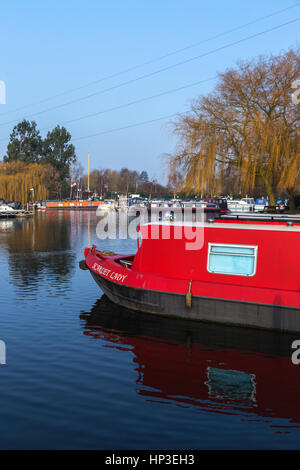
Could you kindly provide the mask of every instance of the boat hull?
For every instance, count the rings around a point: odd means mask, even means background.
[[[213,322],[224,324],[267,329],[291,332],[300,332],[300,309],[292,307],[288,307],[277,305],[260,304],[251,302],[230,300],[196,296],[192,295],[190,306],[187,306],[186,295],[177,293],[163,292],[155,290],[144,289],[126,285],[121,285],[101,276],[90,270],[94,279],[101,289],[111,301],[119,305],[134,310],[159,315],[195,320]]]

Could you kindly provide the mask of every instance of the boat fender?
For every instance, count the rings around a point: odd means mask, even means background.
[[[81,260],[79,263],[79,265],[80,269],[84,270],[88,270],[89,269],[87,265],[85,260]]]
[[[191,308],[192,304],[192,295],[191,293],[192,279],[189,284],[189,289],[186,295],[186,306],[187,308]]]

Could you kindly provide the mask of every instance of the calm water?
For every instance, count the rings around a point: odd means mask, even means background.
[[[89,241],[101,245],[94,232],[98,220],[94,213],[50,212],[36,215],[32,220],[0,221],[0,339],[6,342],[7,365],[0,365],[0,449],[283,449],[300,449],[300,367],[291,363],[291,342],[298,336],[165,319],[131,312],[113,305],[104,297],[88,272],[79,270],[78,264]],[[125,253],[135,253],[136,243],[132,240],[108,240],[100,242],[103,248]]]

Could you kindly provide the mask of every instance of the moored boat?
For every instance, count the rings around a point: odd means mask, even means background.
[[[17,213],[17,210],[9,204],[4,201],[4,199],[1,199],[0,202],[0,218],[12,218],[16,217]]]
[[[287,331],[300,331],[300,255],[297,249],[300,239],[300,220],[293,218],[277,218],[271,222],[265,218],[249,218],[245,220],[226,218],[200,224],[190,223],[155,223],[142,225],[139,229],[143,240],[136,253],[128,256],[100,251],[94,246],[85,250],[85,264],[102,290],[113,302],[131,309],[156,314],[245,326],[266,328]]]
[[[98,208],[102,203],[101,201],[87,201],[81,200],[77,201],[49,201],[47,200],[45,205],[47,210],[97,210]]]
[[[15,211],[15,209],[9,205],[5,203],[2,203],[0,206],[0,211],[4,213],[14,213]]]
[[[118,205],[116,201],[111,199],[106,199],[102,202],[104,203],[99,204],[98,209],[98,215],[100,215],[102,213],[107,213],[111,211],[113,211],[113,212],[117,210]]]
[[[262,197],[261,198],[257,198],[255,202],[254,211],[257,212],[265,212],[267,210],[268,206],[268,202],[266,198]]]
[[[253,198],[240,198],[242,199],[234,200],[229,200],[227,201],[227,205],[229,210],[235,212],[250,212],[254,211],[255,206],[255,202]]]

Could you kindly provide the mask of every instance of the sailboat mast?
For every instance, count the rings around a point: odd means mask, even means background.
[[[88,193],[90,190],[90,155],[88,152]]]

